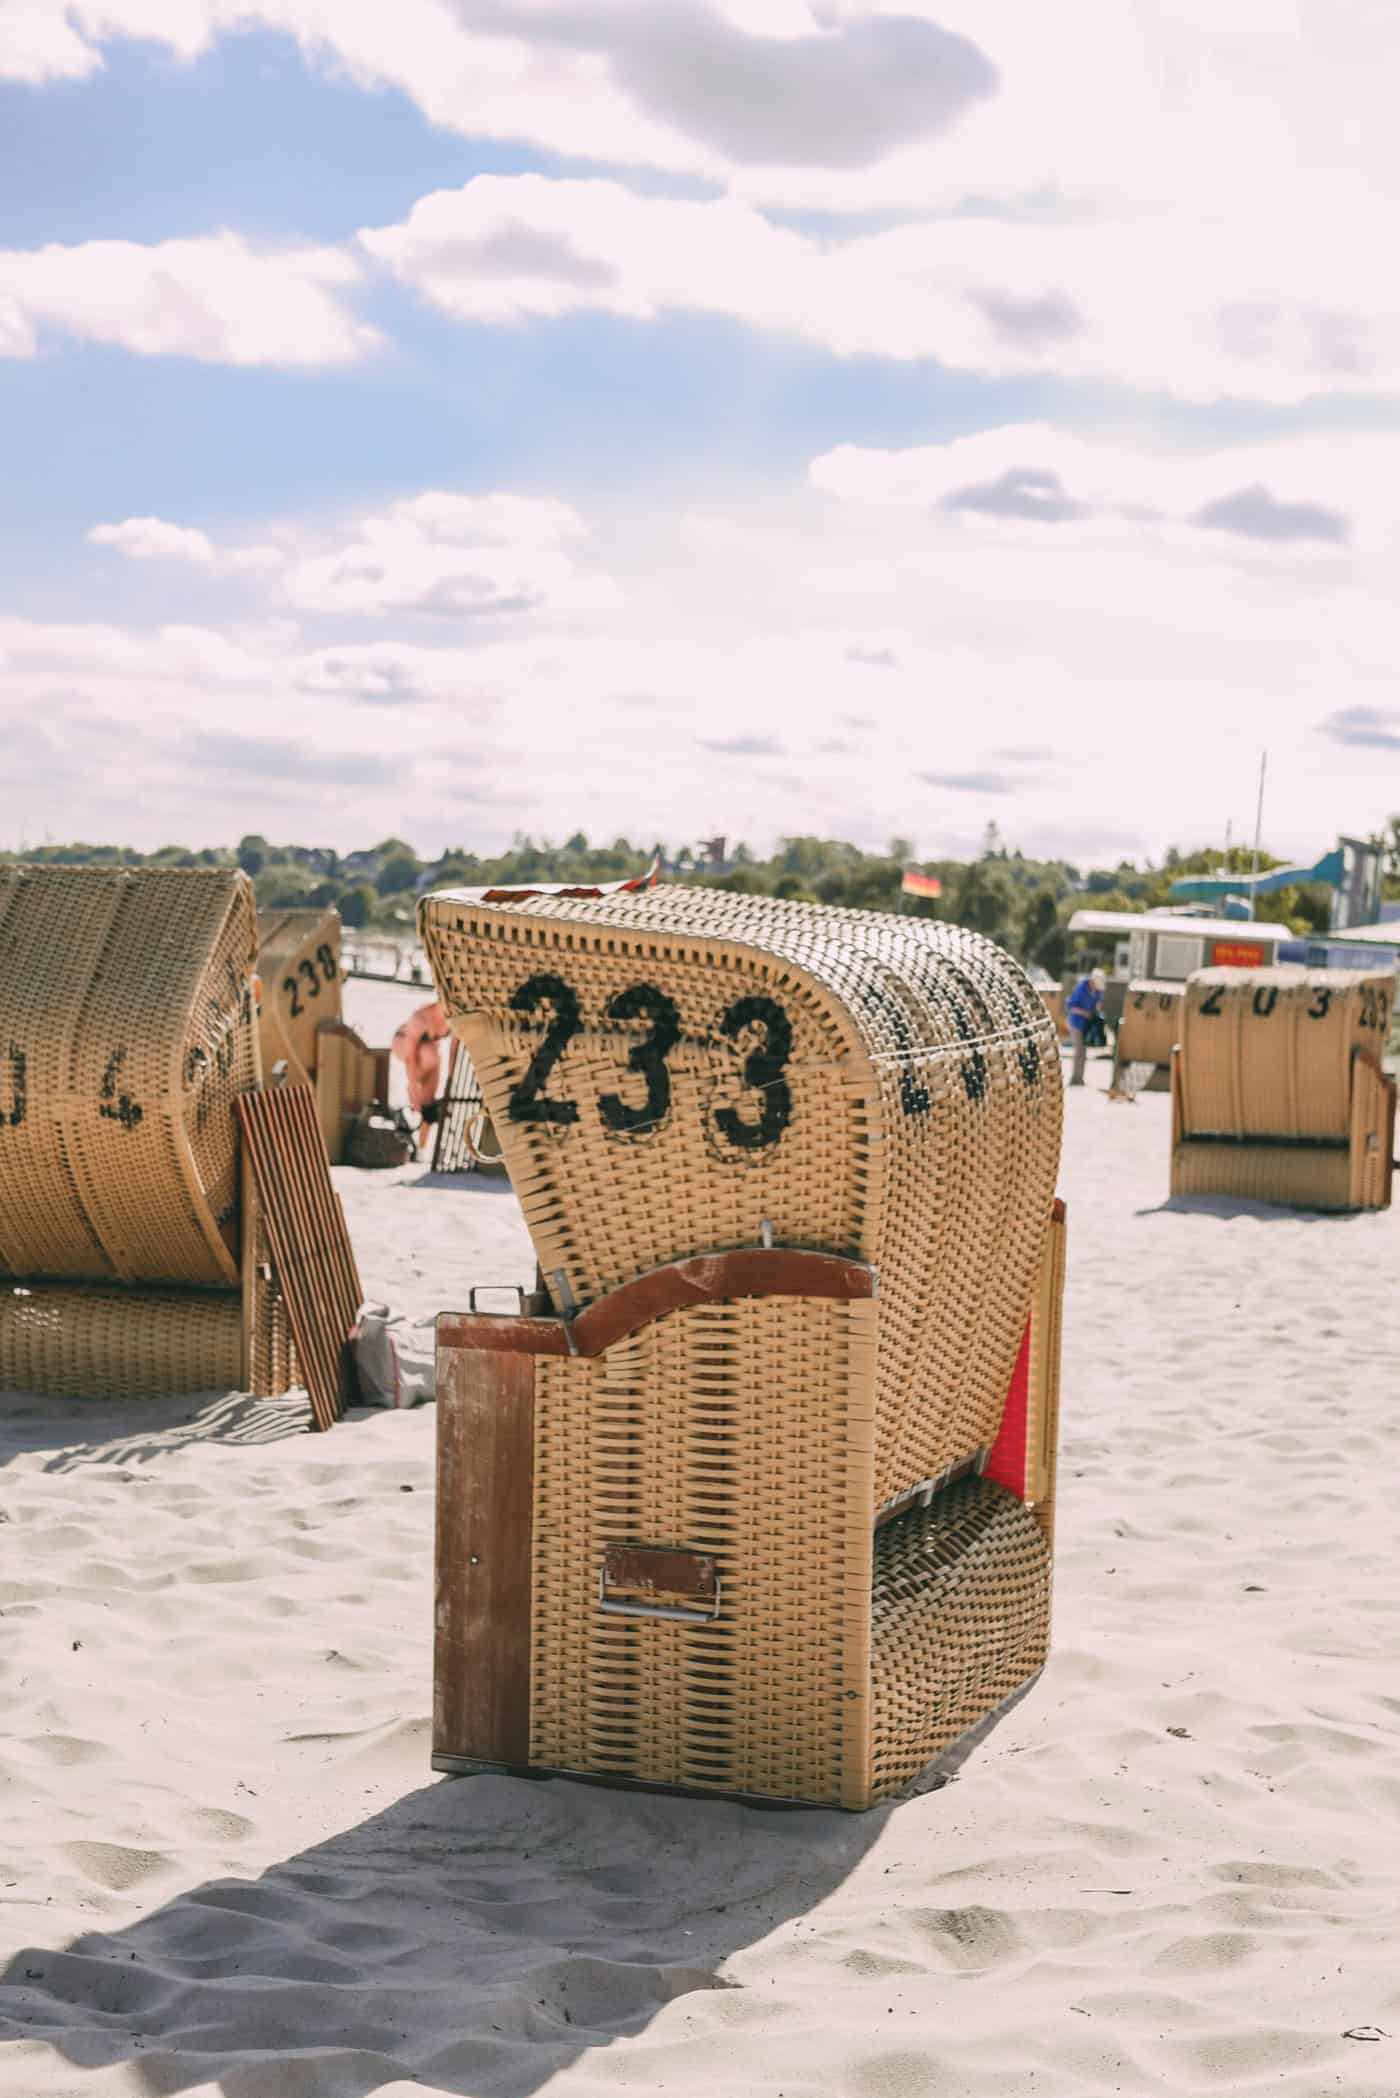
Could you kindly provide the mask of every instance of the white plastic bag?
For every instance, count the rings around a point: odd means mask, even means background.
[[[402,1314],[391,1314],[388,1305],[368,1302],[359,1307],[353,1338],[361,1404],[372,1407],[405,1408],[428,1402],[435,1398],[435,1344],[431,1320],[426,1328],[412,1326]]]

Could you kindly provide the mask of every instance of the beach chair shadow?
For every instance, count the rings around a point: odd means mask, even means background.
[[[44,1470],[67,1472],[96,1465],[141,1466],[187,1445],[217,1441],[249,1445],[270,1443],[310,1431],[312,1414],[304,1391],[293,1391],[271,1399],[223,1391],[135,1401],[74,1400],[5,1393],[3,1424],[0,1428],[0,1469],[20,1456],[54,1451]]]
[[[1264,1222],[1294,1222],[1335,1225],[1353,1222],[1366,1212],[1312,1210],[1245,1197],[1222,1195],[1177,1195],[1133,1212],[1134,1216],[1187,1215],[1209,1216],[1224,1220],[1247,1217]]]
[[[465,1195],[503,1195],[513,1197],[514,1191],[506,1174],[479,1171],[437,1172],[430,1169],[408,1183],[417,1192],[455,1193]]]
[[[469,2098],[523,2098],[584,2054],[637,2033],[679,1996],[742,1986],[719,1972],[727,1959],[830,1895],[878,1839],[891,1808],[853,1815],[614,1791],[577,1782],[488,1776],[430,1783],[376,1816],[250,1879],[215,1879],[114,1932],[90,1931],[60,1947],[25,1946],[0,1975],[0,2085],[48,2090],[49,2049],[83,2071],[124,2064],[124,2087],[168,2098],[197,2086],[233,2098],[277,2098],[314,2089],[359,2098],[415,2078]]]

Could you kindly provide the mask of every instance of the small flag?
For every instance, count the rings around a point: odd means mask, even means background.
[[[902,893],[919,897],[936,898],[942,895],[941,879],[907,868],[903,873],[901,887]]]

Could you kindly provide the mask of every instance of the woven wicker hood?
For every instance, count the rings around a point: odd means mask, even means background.
[[[253,992],[256,927],[251,883],[238,871],[135,870],[18,866],[0,871],[0,1274],[53,1278],[233,1286],[238,1281],[238,1145],[231,1102],[260,1075]]]
[[[957,1454],[990,1440],[1022,1331],[1051,1210],[1063,1108],[1054,1027],[1020,967],[981,936],[942,924],[685,887],[665,887],[593,901],[540,897],[495,903],[448,891],[423,900],[420,923],[445,1009],[474,1061],[543,1270],[562,1299],[584,1305],[649,1268],[692,1253],[757,1243],[768,1225],[776,1242],[850,1255],[878,1267],[881,1308],[878,1377],[882,1490],[936,1471],[940,1452]]]

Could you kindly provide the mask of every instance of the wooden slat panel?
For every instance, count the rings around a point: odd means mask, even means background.
[[[339,1418],[354,1391],[348,1343],[362,1291],[340,1204],[334,1192],[314,1095],[310,1087],[293,1086],[240,1096],[238,1108],[277,1273],[317,1427],[325,1430]]]
[[[523,1766],[529,1761],[533,1486],[534,1363],[526,1356],[439,1346],[437,1353],[437,1514],[435,1588],[434,1753]]]

